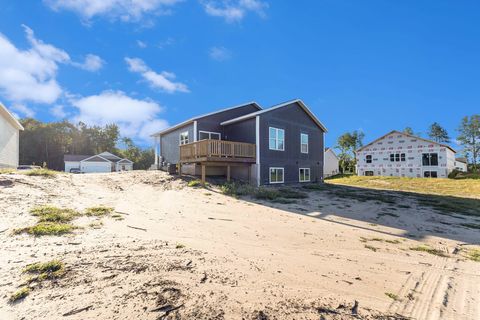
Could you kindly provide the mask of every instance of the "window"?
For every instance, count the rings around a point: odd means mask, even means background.
[[[301,153],[308,153],[309,148],[308,148],[309,146],[308,141],[309,143],[309,138],[308,134],[301,133],[300,137],[301,143]]]
[[[372,163],[372,155],[366,155],[366,163]]]
[[[188,144],[189,142],[189,135],[188,131],[186,131],[181,133],[180,134],[180,145]]]
[[[365,171],[365,174],[363,175],[368,176],[374,176],[374,172],[372,171]]]
[[[427,178],[437,178],[437,172],[435,171],[424,171],[424,177]]]
[[[423,153],[422,156],[422,165],[425,166],[438,166],[438,154],[436,153]]]
[[[390,154],[390,161],[393,162],[400,162],[400,161],[404,162],[406,161],[406,157],[405,153],[396,153],[394,154]]]
[[[299,182],[310,182],[310,168],[299,168]]]
[[[280,129],[272,127],[270,127],[269,130],[269,149],[272,150],[284,151],[284,138],[285,140],[284,133],[284,129]]]
[[[199,131],[199,140],[205,140],[209,139],[214,140],[221,140],[221,136],[220,133],[214,132],[203,131]]]
[[[270,183],[283,183],[284,181],[284,168],[277,168],[271,167],[270,170]]]

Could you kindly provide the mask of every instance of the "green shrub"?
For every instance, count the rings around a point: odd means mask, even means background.
[[[220,188],[222,192],[223,193],[227,195],[234,196],[240,196],[253,195],[255,192],[255,187],[252,186],[248,184],[235,182],[228,182],[223,185]]]
[[[14,230],[14,234],[26,233],[37,236],[50,235],[59,235],[72,232],[76,227],[70,224],[61,223],[47,222],[41,222],[33,226]]]
[[[75,210],[69,209],[59,208],[52,206],[40,206],[34,208],[30,211],[32,215],[37,216],[40,222],[68,222],[72,220],[79,215]]]
[[[52,260],[47,262],[41,263],[40,262],[29,265],[22,271],[25,273],[36,275],[34,277],[30,278],[28,282],[41,281],[48,279],[56,279],[62,277],[65,273],[65,268],[64,263],[58,260]]]
[[[35,169],[25,172],[24,174],[28,176],[35,176],[50,177],[48,178],[56,176],[58,172],[53,170],[47,169]]]
[[[114,210],[112,207],[100,206],[95,206],[97,207],[93,207],[87,208],[85,212],[87,216],[103,216],[111,214]]]
[[[30,288],[28,287],[23,287],[11,295],[10,300],[9,298],[10,303],[14,303],[19,301],[23,299],[28,296],[30,292]]]

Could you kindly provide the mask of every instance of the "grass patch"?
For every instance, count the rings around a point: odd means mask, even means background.
[[[28,227],[17,229],[14,230],[14,234],[28,233],[28,234],[36,236],[53,235],[60,235],[70,233],[77,228],[73,225],[68,223],[42,222],[40,222],[35,225]]]
[[[10,296],[9,301],[10,303],[14,303],[18,302],[28,296],[30,292],[30,288],[25,286],[21,288]]]
[[[112,207],[100,206],[95,206],[97,207],[92,207],[88,208],[85,210],[85,214],[88,216],[103,216],[111,214],[114,210]]]
[[[185,248],[185,245],[178,243],[177,243],[175,247],[177,249],[181,249]]]
[[[25,172],[24,174],[28,176],[38,176],[45,177],[49,178],[54,177],[58,174],[58,172],[53,170],[47,169],[35,169]]]
[[[368,244],[364,245],[364,247],[375,252],[379,249],[373,246],[367,245]]]
[[[2,168],[4,169],[0,169],[0,174],[8,174],[13,173],[17,170],[10,168]]]
[[[430,247],[426,245],[419,245],[421,246],[411,247],[410,246],[410,250],[424,252],[434,255],[442,257],[449,257],[443,251],[433,248]]]
[[[51,261],[40,263],[40,262],[29,265],[22,271],[24,272],[33,275],[28,281],[29,283],[37,281],[39,282],[48,279],[56,279],[62,277],[65,273],[65,268],[64,263],[58,260],[51,260]]]
[[[94,229],[99,229],[103,226],[103,222],[101,221],[97,221],[90,223],[88,226]]]
[[[304,192],[295,190],[290,188],[258,187],[254,187],[248,184],[232,182],[231,183],[227,183],[221,186],[221,190],[224,194],[237,197],[240,196],[251,196],[257,199],[262,200],[267,200],[275,203],[288,204],[296,203],[295,199],[303,199],[308,198],[308,194]]]
[[[467,252],[467,257],[471,260],[478,262],[480,262],[480,249],[472,249]]]
[[[187,185],[189,187],[195,187],[193,188],[202,187],[208,187],[209,185],[210,184],[206,182],[204,183],[200,180],[191,180],[193,181],[189,181]]]
[[[223,184],[220,188],[222,192],[222,193],[231,196],[243,196],[252,195],[256,192],[255,191],[256,188],[248,184],[233,182]]]
[[[72,221],[75,217],[79,215],[76,211],[71,209],[59,208],[52,206],[41,206],[33,208],[30,212],[31,214],[38,217],[39,222],[52,222],[63,223]]]
[[[398,296],[396,294],[389,292],[385,292],[385,295],[393,300],[397,301],[398,300]]]

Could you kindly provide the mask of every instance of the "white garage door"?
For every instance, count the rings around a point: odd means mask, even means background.
[[[111,172],[111,164],[108,162],[83,162],[82,165],[81,171],[86,173],[103,172]]]

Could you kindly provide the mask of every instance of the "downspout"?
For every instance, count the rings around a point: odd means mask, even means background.
[[[257,183],[257,187],[260,186],[260,118],[257,114],[256,119],[256,171]]]

